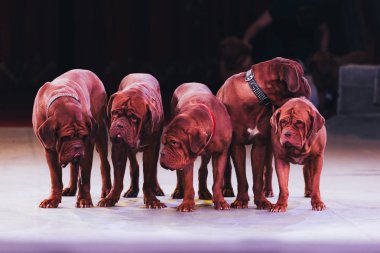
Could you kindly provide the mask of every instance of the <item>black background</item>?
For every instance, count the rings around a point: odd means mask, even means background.
[[[177,86],[184,82],[194,81],[206,83],[215,93],[224,81],[218,79],[218,47],[221,40],[228,36],[242,37],[246,28],[269,6],[271,0],[138,0],[134,1],[112,0],[36,0],[32,1],[12,0],[1,0],[0,8],[0,125],[30,125],[33,100],[38,89],[44,82],[49,81],[66,71],[73,68],[89,69],[96,73],[103,82],[109,95],[116,91],[120,81],[127,73],[144,72],[153,74],[160,81],[165,111],[168,112],[171,94]],[[366,50],[371,50],[373,64],[379,62],[379,4],[375,1],[342,1],[329,1],[326,6],[326,15],[331,37],[330,52],[340,55],[348,52],[356,35],[350,33],[350,23],[354,20],[358,30],[364,34]],[[252,42],[254,48],[252,53],[254,61],[264,60],[263,51],[267,42],[272,39],[266,28]]]

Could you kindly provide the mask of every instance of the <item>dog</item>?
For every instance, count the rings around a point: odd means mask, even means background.
[[[302,164],[303,168],[305,183],[305,196],[311,195],[312,210],[323,211],[326,207],[321,198],[319,189],[320,179],[323,163],[323,159],[327,136],[324,124],[325,120],[312,103],[305,98],[292,98],[275,111],[271,119],[271,123],[272,129],[271,133],[272,139],[272,144],[275,160],[275,167],[279,183],[280,191],[279,197],[277,202],[271,209],[272,212],[285,212],[287,207],[287,201],[289,193],[288,188],[289,173],[290,169],[289,163]]]
[[[219,45],[219,78],[223,84],[231,76],[242,72],[248,69],[252,66],[253,61],[251,55],[251,50],[240,38],[234,37],[227,37],[223,39]],[[273,197],[272,181],[273,165],[272,167],[273,156],[271,152],[270,147],[268,147],[267,154],[265,161],[264,174],[264,189],[266,197]],[[228,159],[226,168],[225,173],[225,177],[223,189],[223,193],[224,197],[235,197],[231,181],[231,175],[232,167],[230,159]]]
[[[228,150],[232,136],[232,127],[228,113],[224,106],[212,93],[206,85],[198,83],[184,83],[177,88],[173,95],[171,103],[171,109],[172,119],[165,129],[162,138],[163,147],[161,152],[160,163],[163,168],[173,170],[177,170],[177,185],[173,195],[174,198],[179,198],[183,196],[183,202],[178,206],[177,210],[183,212],[189,212],[193,211],[195,207],[193,181],[193,165],[196,158],[201,154],[202,162],[199,172],[199,189],[198,194],[201,199],[212,199],[216,210],[226,210],[230,208],[229,204],[225,201],[222,192],[224,169],[225,169]],[[207,176],[207,163],[212,159],[214,179],[213,189],[213,196],[209,193],[206,182]]]
[[[45,83],[39,90],[35,98],[32,119],[35,134],[43,146],[51,177],[52,187],[50,196],[39,204],[40,208],[57,208],[63,196],[72,196],[76,194],[78,184],[79,189],[77,198],[76,207],[87,208],[93,206],[90,191],[90,178],[92,166],[94,143],[100,156],[102,180],[102,196],[106,196],[111,189],[110,166],[108,159],[108,143],[106,117],[106,110],[107,96],[103,84],[95,74],[87,70],[74,69],[65,73],[50,82]],[[63,190],[62,177],[62,168],[70,164],[70,181],[69,186]],[[78,183],[78,175],[80,171],[80,180]]]
[[[339,70],[340,66],[353,63],[360,64],[364,64],[369,62],[368,52],[363,51],[354,51],[347,54],[343,56],[336,56],[329,52],[324,52],[318,51],[312,55],[308,61],[308,64],[311,71],[312,77],[317,89],[318,93],[319,107],[321,112],[327,116],[330,116],[330,114],[334,114],[334,108],[328,108],[329,106],[326,98],[328,93],[331,97],[331,106],[335,107],[337,101],[338,95],[338,80]]]
[[[225,105],[230,115],[233,129],[233,137],[231,143],[230,153],[236,170],[238,185],[238,192],[236,200],[230,206],[234,208],[247,208],[249,199],[248,194],[248,184],[246,176],[245,160],[246,154],[245,145],[252,145],[251,155],[251,159],[253,174],[253,182],[254,202],[258,209],[267,209],[271,208],[271,203],[267,200],[263,191],[263,170],[265,161],[269,161],[267,153],[270,148],[270,118],[273,112],[273,108],[278,107],[285,103],[289,98],[303,96],[310,97],[310,87],[307,81],[303,76],[303,70],[299,63],[291,60],[278,57],[271,60],[252,65],[250,71],[237,74],[227,79],[219,90],[217,94],[218,99]],[[263,100],[267,105],[262,104],[259,99],[253,92],[246,80],[254,80],[267,99]],[[229,186],[231,179],[225,177],[225,186]],[[230,191],[228,188],[223,191]]]
[[[167,206],[155,197],[164,195],[157,180],[157,167],[160,145],[160,139],[162,131],[164,119],[162,102],[160,88],[158,81],[150,74],[135,73],[125,76],[119,86],[119,90],[110,97],[107,110],[110,121],[109,131],[112,144],[112,161],[114,169],[114,183],[110,193],[99,201],[98,206],[103,207],[113,206],[119,201],[121,193],[123,189],[123,182],[126,164],[128,158],[130,162],[130,170],[131,184],[129,190],[125,193],[124,197],[137,197],[139,190],[139,167],[136,157],[137,152],[143,152],[143,162],[144,182],[143,186],[144,198],[144,203],[147,208],[163,208]]]

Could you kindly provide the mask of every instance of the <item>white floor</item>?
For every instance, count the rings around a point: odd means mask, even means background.
[[[39,202],[48,195],[50,187],[50,179],[42,148],[35,137],[31,128],[0,128],[0,252],[176,252],[306,252],[380,252],[380,132],[380,117],[363,117],[338,117],[328,121],[328,143],[321,183],[321,194],[328,208],[325,212],[316,212],[311,210],[310,199],[303,198],[303,186],[302,169],[298,166],[292,166],[289,185],[290,193],[288,212],[284,213],[270,213],[266,211],[256,210],[251,200],[249,209],[243,210],[215,211],[210,202],[196,200],[197,210],[191,213],[179,213],[174,209],[181,201],[169,199],[175,184],[175,173],[159,168],[159,181],[166,195],[160,199],[167,204],[168,208],[161,210],[151,210],[143,208],[142,191],[136,199],[121,199],[116,208],[76,209],[74,197],[64,197],[59,209],[38,209]],[[100,186],[99,159],[95,154],[92,178],[92,197],[95,204],[99,200]],[[274,176],[275,197],[269,200],[275,203],[278,193],[277,180]],[[68,167],[64,171],[64,182],[67,183]],[[197,192],[197,173],[195,173],[194,184]],[[211,189],[211,169],[208,181]],[[249,174],[250,189],[252,180],[251,171]],[[124,184],[129,187],[129,175]],[[234,176],[233,181],[236,192],[236,180]],[[234,198],[228,198],[227,202],[232,202]],[[247,168],[250,163],[247,159]],[[197,160],[196,167],[200,166]]]

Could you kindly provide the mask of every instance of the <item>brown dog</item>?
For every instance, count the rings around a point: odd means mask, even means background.
[[[272,212],[286,212],[288,195],[288,183],[290,167],[289,163],[301,164],[304,165],[303,169],[305,181],[305,197],[311,193],[311,204],[313,210],[321,211],[326,208],[321,198],[319,189],[320,179],[323,163],[323,157],[327,138],[324,118],[319,113],[315,107],[305,98],[293,98],[276,110],[271,119],[272,133],[272,143],[275,159],[275,166],[279,184],[280,190],[278,201],[271,209]]]
[[[282,58],[276,58],[271,60],[253,65],[251,69],[257,84],[266,95],[273,106],[267,106],[261,105],[257,95],[256,97],[245,79],[246,73],[240,73],[229,78],[219,90],[217,96],[225,105],[230,115],[233,128],[233,136],[230,150],[237,176],[238,184],[238,194],[236,200],[232,203],[231,207],[238,208],[247,208],[249,199],[248,194],[248,184],[246,176],[245,161],[246,154],[245,145],[252,144],[251,159],[253,174],[253,183],[254,201],[258,209],[267,209],[271,207],[271,203],[266,198],[263,191],[263,169],[265,161],[267,160],[268,144],[270,144],[270,125],[269,121],[273,111],[272,107],[280,107],[288,98],[303,96],[310,97],[310,87],[303,75],[303,69],[297,62]],[[225,178],[225,187],[230,185],[231,178]]]
[[[172,120],[166,128],[162,138],[162,142],[164,146],[161,152],[160,162],[162,167],[173,170],[177,170],[177,186],[174,194],[183,194],[184,199],[180,206],[176,210],[184,212],[191,211],[195,208],[193,182],[193,164],[196,158],[200,155],[202,156],[202,162],[199,172],[199,194],[200,198],[210,198],[211,196],[207,188],[206,180],[207,178],[207,165],[212,156],[213,174],[214,174],[213,195],[212,199],[216,210],[230,209],[228,203],[224,200],[222,192],[223,178],[228,150],[232,136],[232,128],[229,115],[223,104],[213,95],[206,85],[198,83],[186,83],[179,86],[174,92],[171,104],[171,108]]]
[[[155,195],[163,196],[164,194],[159,185],[157,179],[157,166],[163,122],[163,110],[159,83],[154,77],[148,74],[129,74],[120,82],[119,91],[112,95],[108,104],[108,115],[111,120],[110,125],[110,136],[112,144],[112,159],[114,170],[114,183],[111,192],[104,198],[99,201],[98,206],[114,206],[120,198],[121,193],[123,189],[123,182],[127,158],[129,158],[130,164],[130,168],[131,186],[124,196],[127,197],[136,197],[139,191],[139,166],[135,156],[138,151],[143,151],[143,162],[144,182],[143,187],[145,207],[156,208],[167,207],[157,199]]]
[[[93,207],[90,192],[90,178],[93,156],[94,142],[101,159],[102,189],[101,196],[106,196],[111,189],[110,166],[107,158],[108,154],[108,147],[106,119],[106,108],[107,96],[103,84],[95,74],[86,70],[71,70],[58,77],[51,82],[45,83],[39,90],[35,99],[33,113],[33,127],[36,135],[45,149],[45,154],[50,171],[52,187],[51,195],[40,203],[41,208],[56,208],[61,201],[61,195],[75,195],[77,188],[77,181],[79,190],[76,207]],[[61,167],[65,167],[70,162],[70,185],[62,193],[62,171]],[[79,166],[80,168],[80,181],[78,182]]]

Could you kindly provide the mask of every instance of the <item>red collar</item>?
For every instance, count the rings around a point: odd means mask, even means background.
[[[212,132],[209,139],[207,141],[205,145],[197,154],[197,155],[201,154],[210,142],[214,135],[216,127],[215,117],[213,112],[211,111],[209,107],[203,104],[198,104],[201,106],[205,107],[207,110],[210,116],[210,118],[212,122],[213,125]]]

